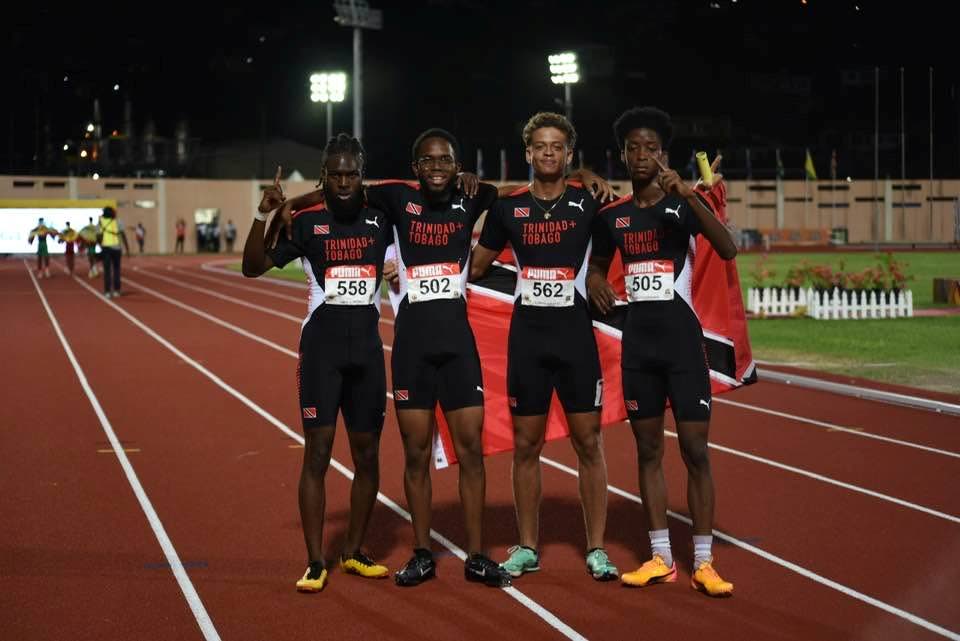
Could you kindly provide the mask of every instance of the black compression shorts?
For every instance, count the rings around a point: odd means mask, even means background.
[[[335,425],[338,411],[342,411],[345,425],[350,432],[381,432],[386,408],[386,384],[383,348],[378,329],[379,314],[373,309],[337,309],[333,306],[321,305],[306,324],[301,334],[298,370],[298,383],[302,422],[305,430],[314,427]]]
[[[630,310],[624,333],[622,368],[623,395],[628,417],[633,420],[663,415],[668,398],[676,421],[709,421],[711,414],[712,399],[708,365],[702,330],[696,317],[684,301],[676,301],[669,313],[650,318],[638,317],[634,309]]]
[[[481,366],[474,336],[466,318],[465,306],[458,302],[463,309],[429,316],[402,306],[395,323],[395,337],[391,362],[394,400],[396,409],[434,409],[438,401],[445,412],[468,407],[483,406],[484,397]]]
[[[511,323],[508,342],[507,386],[511,413],[520,416],[547,415],[554,388],[565,411],[571,413],[600,411],[602,404],[602,377],[597,346],[590,319],[585,309],[577,308],[551,317],[541,314],[532,317],[515,308]]]

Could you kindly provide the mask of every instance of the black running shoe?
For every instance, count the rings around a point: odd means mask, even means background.
[[[474,554],[469,557],[465,563],[464,570],[466,581],[479,582],[492,587],[507,587],[512,584],[510,575],[496,563],[484,555],[480,554]]]
[[[398,586],[406,587],[415,586],[436,576],[436,565],[431,551],[426,549],[418,548],[414,550],[414,555],[400,570],[395,573],[395,581]]]

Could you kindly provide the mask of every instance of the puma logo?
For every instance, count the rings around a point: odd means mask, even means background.
[[[462,196],[458,204],[455,204],[451,205],[451,210],[454,210],[459,209],[464,213],[466,213],[464,205],[464,199]]]
[[[568,206],[578,208],[583,214],[584,210],[583,205],[584,200],[583,198],[578,202],[568,201]]]
[[[366,224],[376,226],[379,230],[379,223],[377,219],[375,218],[371,220],[372,219],[368,219],[364,218]]]
[[[705,399],[700,399],[698,404],[704,405],[709,411],[710,409],[710,405],[711,401],[703,400]]]
[[[674,209],[670,209],[672,208],[665,207],[666,212],[674,214],[677,218],[679,221],[679,215],[680,205],[679,205]]]
[[[483,388],[480,386],[476,386],[476,390],[482,393],[484,392]]]

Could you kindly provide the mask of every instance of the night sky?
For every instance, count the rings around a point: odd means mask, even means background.
[[[671,151],[672,165],[685,165],[692,147],[725,150],[731,177],[744,169],[744,148],[751,147],[755,176],[773,175],[772,149],[782,147],[789,173],[800,170],[802,150],[808,146],[825,176],[831,151],[837,148],[841,174],[873,176],[874,66],[881,67],[881,133],[896,142],[900,125],[899,67],[904,67],[908,176],[928,176],[929,66],[934,67],[935,174],[960,177],[960,94],[952,23],[936,5],[822,0],[720,0],[696,2],[641,1],[605,3],[435,1],[370,2],[384,13],[384,30],[364,32],[364,139],[373,176],[407,176],[412,138],[429,126],[447,127],[461,138],[465,167],[473,168],[476,147],[483,147],[487,174],[496,174],[498,148],[507,147],[513,174],[525,175],[519,134],[525,119],[537,110],[561,110],[562,89],[549,81],[546,55],[562,50],[577,50],[584,80],[573,88],[574,119],[588,164],[604,170],[606,149],[615,147],[610,124],[621,111],[636,104],[654,104],[701,130],[682,129]],[[35,152],[47,138],[58,152],[65,141],[81,139],[95,97],[100,97],[105,131],[121,128],[124,96],[132,99],[135,133],[151,117],[160,136],[171,137],[178,120],[186,119],[195,148],[236,141],[284,138],[319,147],[325,140],[324,106],[309,102],[308,73],[332,68],[352,72],[352,32],[335,24],[330,2],[286,5],[262,4],[244,9],[131,4],[109,9],[78,4],[55,9],[18,9],[5,18],[2,171],[27,174],[35,168]],[[881,174],[900,175],[898,145],[883,149]],[[335,130],[351,130],[351,88],[336,111]]]

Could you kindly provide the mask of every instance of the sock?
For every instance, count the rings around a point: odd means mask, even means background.
[[[699,568],[700,564],[706,562],[712,562],[712,535],[693,535],[694,551],[694,569]]]
[[[648,532],[651,543],[652,554],[659,555],[663,558],[664,562],[668,567],[673,565],[672,551],[670,546],[669,533],[668,529],[652,530]]]

